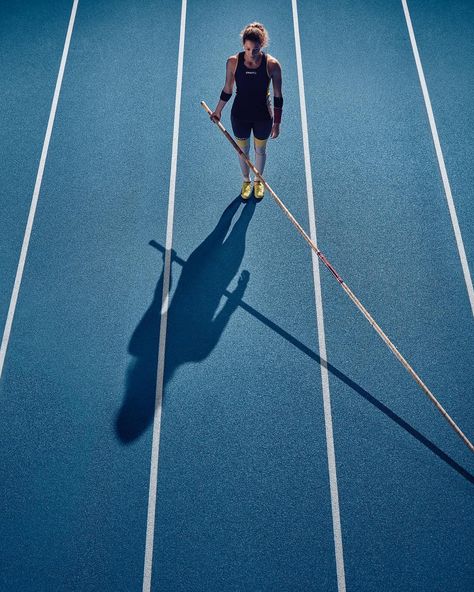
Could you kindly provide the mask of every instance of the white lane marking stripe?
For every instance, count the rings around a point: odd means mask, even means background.
[[[321,371],[328,463],[334,540],[337,576],[338,592],[345,592],[346,588],[342,538],[339,503],[333,430],[329,384],[328,370],[325,362],[327,358],[321,288],[318,257],[312,252],[313,277],[314,282],[320,357],[322,358]],[[306,106],[305,97],[302,60],[298,17],[296,0],[292,0],[294,29],[301,114],[308,207],[311,239],[317,244],[316,233],[316,224],[310,156]]]
[[[174,212],[178,148],[183,67],[186,14],[186,0],[182,0],[180,33],[175,106],[173,135],[169,195],[163,285],[159,347],[157,367],[157,377],[155,397],[155,408],[153,428],[147,520],[143,583],[143,592],[150,592],[151,587],[156,508],[159,455],[162,409],[167,322],[169,302],[169,291]]]
[[[17,269],[16,275],[0,349],[0,378],[1,378],[10,337],[12,326],[22,279],[27,255],[41,186],[48,151],[64,73],[72,34],[79,0],[74,0],[71,13],[61,60],[49,118],[36,178],[35,186],[31,203]]]
[[[470,272],[464,246],[460,228],[452,195],[443,155],[428,90],[418,50],[413,27],[408,7],[406,0],[402,0],[402,3],[412,48],[414,56],[428,116],[432,135],[444,188],[455,236],[465,281],[473,315],[474,315],[474,291]]]

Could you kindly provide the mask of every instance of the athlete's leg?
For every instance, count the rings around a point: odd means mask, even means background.
[[[271,132],[272,125],[272,121],[265,122],[257,122],[253,125],[255,156],[255,165],[258,171],[263,175],[266,161],[266,146],[268,138]],[[263,198],[264,192],[264,186],[259,176],[254,179],[254,194],[257,199]]]
[[[267,140],[262,140],[255,137],[254,136],[255,159],[255,165],[258,171],[263,174],[266,161],[266,148]],[[254,180],[261,180],[258,177]]]
[[[263,175],[266,159],[266,145],[272,129],[272,120],[268,120],[270,121],[255,122],[252,127],[253,127],[255,154],[255,166]]]
[[[231,122],[234,135],[236,138],[236,142],[247,157],[249,156],[250,142],[251,125],[246,122],[242,122],[231,115]],[[239,161],[243,176],[246,182],[250,181],[249,173],[250,171],[249,167],[243,158],[239,155]]]
[[[236,138],[236,142],[248,159],[249,155],[250,143],[250,138]],[[241,169],[243,175],[244,181],[250,181],[250,175],[249,177],[250,170],[248,165],[242,156],[239,155],[239,162]]]

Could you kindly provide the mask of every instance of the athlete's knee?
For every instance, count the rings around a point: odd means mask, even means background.
[[[255,152],[258,154],[265,154],[266,150],[267,140],[261,140],[257,138],[254,138],[254,142]]]
[[[249,138],[245,138],[241,139],[242,138],[236,138],[236,142],[239,147],[246,153],[250,152],[249,151],[250,145],[250,140]]]

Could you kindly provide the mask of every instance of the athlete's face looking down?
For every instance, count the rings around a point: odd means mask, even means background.
[[[254,63],[258,60],[261,50],[262,46],[258,43],[250,40],[246,40],[243,46],[245,54],[245,58],[247,62]]]

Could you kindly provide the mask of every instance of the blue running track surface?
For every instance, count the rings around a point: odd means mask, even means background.
[[[311,251],[271,199],[240,201],[241,174],[236,155],[199,105],[203,98],[214,109],[224,82],[226,58],[240,50],[239,32],[248,22],[262,21],[270,32],[269,52],[282,63],[284,107],[280,139],[269,140],[265,177],[305,229],[310,228],[292,0],[226,2],[187,0],[179,129],[174,126],[182,0],[79,0],[40,196],[0,383],[0,580],[1,592],[159,592],[466,592],[474,588],[473,457],[352,304],[325,268],[321,268],[322,318],[317,319]],[[473,439],[474,337],[472,312],[401,1],[397,0],[301,0],[297,3],[318,246],[464,431]],[[73,0],[10,0],[0,5],[1,146],[0,183],[0,327],[3,335]],[[469,264],[473,267],[474,5],[466,0],[408,2]],[[166,334],[160,334],[169,200],[173,205],[171,275]],[[153,425],[161,418],[155,521],[148,522]],[[337,489],[329,487],[327,421],[334,430]],[[158,360],[164,355],[162,409],[155,415]],[[178,144],[175,191],[170,193],[173,133]],[[324,395],[330,395],[332,418],[323,412]],[[223,113],[223,123],[230,132],[230,103]],[[317,343],[325,329],[326,360]],[[329,392],[321,384],[325,367],[329,377]],[[341,541],[332,526],[340,517]]]

